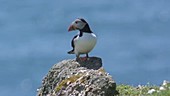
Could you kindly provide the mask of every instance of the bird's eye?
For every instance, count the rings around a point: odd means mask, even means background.
[[[79,22],[76,21],[75,23],[77,24]]]

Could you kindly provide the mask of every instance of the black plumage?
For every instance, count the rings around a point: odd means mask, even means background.
[[[74,39],[79,35],[75,35],[72,40],[71,43],[71,45],[73,49],[72,50],[67,53],[69,54],[74,54],[74,49],[75,45],[74,44]]]

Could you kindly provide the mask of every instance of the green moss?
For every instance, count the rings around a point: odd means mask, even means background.
[[[79,78],[82,76],[80,75],[74,75],[71,77],[61,81],[58,85],[57,87],[56,85],[55,91],[58,92],[61,88],[66,87],[68,82],[73,83]]]

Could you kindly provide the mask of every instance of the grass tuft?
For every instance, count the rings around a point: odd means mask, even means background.
[[[150,85],[151,84],[143,85],[139,85],[136,87],[128,85],[121,84],[117,86],[117,90],[119,93],[120,94],[116,96],[170,96],[170,83],[168,83],[168,84],[160,86]],[[160,87],[164,87],[164,90],[160,90]]]

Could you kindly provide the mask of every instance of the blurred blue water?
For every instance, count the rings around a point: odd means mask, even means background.
[[[97,1],[85,0],[74,0],[70,1],[64,0],[60,1],[54,0],[0,0],[0,65],[1,63],[0,72],[0,96],[35,96],[37,88],[41,85],[41,81],[43,77],[54,64],[64,59],[76,58],[74,55],[68,55],[66,52],[71,49],[70,42],[72,38],[77,32],[68,33],[67,29],[70,23],[77,17],[84,17],[89,23],[92,29],[98,36],[98,43],[94,50],[89,54],[92,56],[97,56],[102,57],[104,67],[113,77],[117,83],[121,83],[134,85],[141,84],[145,84],[149,82],[155,84],[160,84],[165,79],[170,81],[170,67],[169,63],[170,51],[170,0],[164,0],[161,1],[151,0],[111,0],[106,1],[102,0]]]

